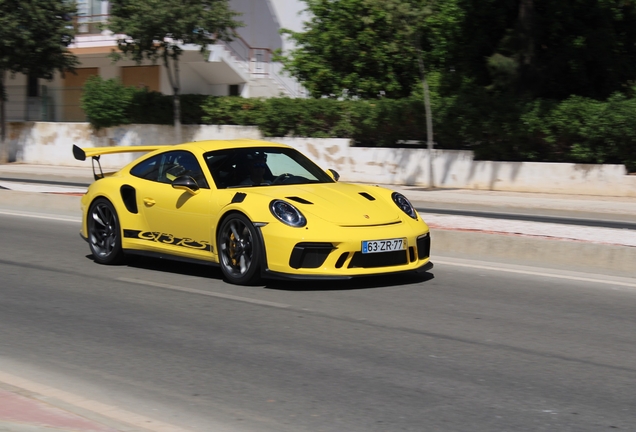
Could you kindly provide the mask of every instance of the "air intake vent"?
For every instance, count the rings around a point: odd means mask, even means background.
[[[365,192],[360,192],[359,194],[364,197],[370,201],[375,201],[375,198],[369,194]]]
[[[399,250],[397,251],[379,253],[363,254],[360,252],[355,252],[347,268],[373,268],[403,265],[408,263],[406,250]]]
[[[231,202],[234,203],[241,203],[245,200],[246,196],[246,194],[241,192],[237,192],[233,197]]]
[[[418,237],[417,239],[418,259],[422,259],[430,257],[430,252],[431,242],[430,233],[423,236]]]
[[[289,263],[290,267],[297,269],[304,268],[318,268],[323,265],[324,262],[334,248],[331,243],[315,242],[303,242],[295,245],[291,255]]]
[[[302,204],[314,205],[313,204],[313,203],[300,197],[287,197],[285,198]]]
[[[122,185],[120,189],[121,196],[125,206],[130,213],[137,214],[138,210],[136,199],[136,190],[132,186],[128,185]]]

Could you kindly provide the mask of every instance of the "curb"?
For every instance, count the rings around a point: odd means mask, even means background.
[[[42,193],[28,192],[9,190],[0,190],[0,208],[5,209],[31,211],[39,213],[51,213],[81,217],[80,196],[57,193]]]
[[[586,273],[593,273],[636,278],[636,247],[613,245],[556,238],[550,238],[511,234],[504,234],[431,228],[431,259],[434,263],[436,255],[467,259],[496,260],[514,264],[563,270],[565,268]]]

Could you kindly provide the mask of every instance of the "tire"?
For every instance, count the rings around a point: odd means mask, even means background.
[[[243,214],[235,213],[227,217],[223,222],[218,232],[217,243],[219,258],[219,263],[224,276],[231,283],[239,285],[252,285],[260,279],[260,273],[262,262],[262,246],[260,238],[253,224]]]
[[[115,264],[121,261],[124,256],[121,243],[121,230],[117,214],[111,202],[103,198],[97,198],[91,205],[88,212],[87,219],[88,242],[95,261],[101,264]]]

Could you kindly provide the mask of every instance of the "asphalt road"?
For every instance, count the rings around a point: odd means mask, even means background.
[[[117,267],[95,265],[78,233],[78,222],[0,215],[0,371],[193,431],[567,431],[636,430],[636,284],[623,281],[608,285],[587,275],[438,258],[429,277],[401,276],[336,283],[275,283],[254,287],[236,287],[224,283],[217,269],[164,261],[139,260]]]

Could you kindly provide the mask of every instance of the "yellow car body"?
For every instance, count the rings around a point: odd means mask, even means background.
[[[230,141],[203,141],[170,146],[116,147],[74,149],[75,158],[82,159],[120,152],[149,151],[114,174],[98,174],[81,201],[83,218],[81,234],[89,243],[96,261],[107,264],[117,261],[126,254],[139,254],[220,264],[226,278],[232,283],[249,284],[261,277],[282,278],[337,279],[409,271],[425,271],[431,268],[429,228],[404,197],[384,187],[338,182],[334,172],[325,172],[290,146],[255,140],[234,140]],[[252,160],[250,170],[265,169],[270,179],[254,185],[238,183],[233,176],[243,155],[258,157],[269,157],[269,164]],[[185,154],[187,168],[171,166]]]

